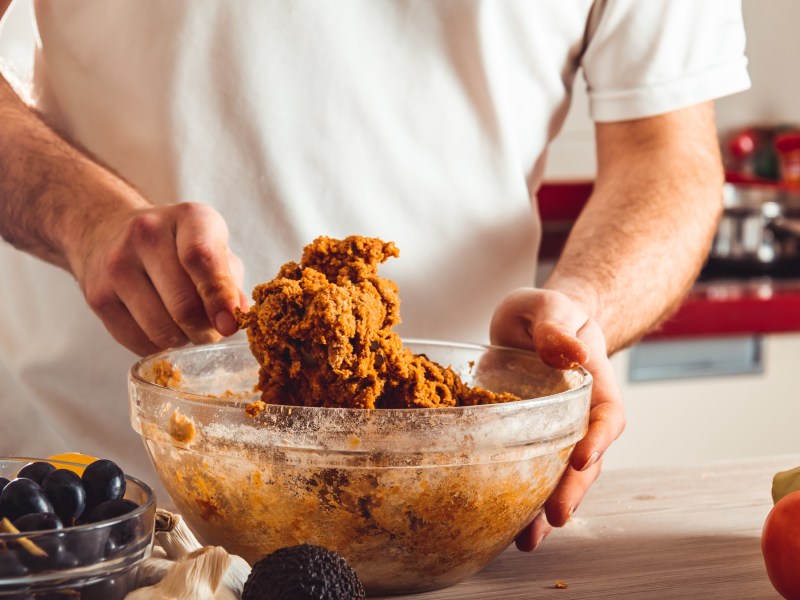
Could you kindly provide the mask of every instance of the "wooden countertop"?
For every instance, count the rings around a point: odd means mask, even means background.
[[[755,600],[780,598],[767,578],[760,551],[760,535],[763,522],[772,505],[770,493],[773,473],[800,465],[800,455],[710,464],[702,467],[664,468],[608,471],[602,474],[569,524],[551,534],[537,551],[526,555],[511,547],[481,571],[464,582],[446,589],[403,597],[429,600],[552,599],[561,600],[627,598],[644,600],[695,599]],[[568,584],[566,589],[555,588],[557,580]]]

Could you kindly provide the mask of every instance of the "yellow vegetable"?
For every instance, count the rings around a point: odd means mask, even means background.
[[[776,473],[773,478],[772,491],[772,497],[775,504],[782,498],[792,492],[800,489],[800,466],[793,469]]]
[[[99,459],[92,456],[74,452],[66,453],[49,456],[46,460],[61,461],[71,463],[77,463],[74,465],[67,465],[59,464],[54,466],[72,471],[81,476],[86,466]]]

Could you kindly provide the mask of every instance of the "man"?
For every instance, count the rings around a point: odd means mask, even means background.
[[[399,283],[404,336],[474,341],[535,348],[554,366],[584,365],[594,376],[591,423],[546,511],[516,539],[520,549],[533,549],[552,526],[565,524],[600,471],[602,454],[625,426],[622,405],[607,356],[639,337],[673,310],[701,267],[721,208],[721,173],[711,99],[748,87],[740,6],[733,0],[402,1],[142,2],[138,0],[35,0],[38,40],[33,83],[34,112],[0,81],[0,234],[12,247],[2,247],[0,371],[4,418],[0,428],[0,451],[14,454],[74,450],[110,457],[148,478],[140,443],[125,421],[125,371],[137,355],[183,344],[209,342],[236,332],[231,312],[246,303],[245,293],[317,236],[371,235],[396,242],[402,254],[381,272]],[[544,167],[546,147],[563,123],[576,73],[582,66],[596,126],[598,169],[595,189],[553,273],[541,289],[531,288],[540,233],[536,211],[531,209]]]

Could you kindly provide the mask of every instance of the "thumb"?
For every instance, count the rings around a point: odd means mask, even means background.
[[[534,326],[533,338],[535,347],[540,356],[547,364],[560,369],[568,369],[587,364],[590,358],[590,351],[588,346],[578,338],[578,333],[585,323],[576,328],[564,323],[549,320],[541,322]]]
[[[588,321],[588,315],[566,296],[558,292],[533,288],[520,288],[509,294],[495,312],[491,327],[492,344],[535,349],[548,364],[557,368],[572,368],[580,364],[585,364],[590,358],[589,347],[578,337]]]

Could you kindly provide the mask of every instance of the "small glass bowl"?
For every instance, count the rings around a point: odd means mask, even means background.
[[[0,600],[24,600],[43,599],[120,600],[135,587],[139,566],[149,556],[153,539],[156,505],[154,493],[147,485],[135,478],[126,476],[126,498],[140,505],[135,510],[119,517],[85,525],[77,525],[58,530],[16,534],[0,533]],[[0,476],[11,480],[25,464],[35,461],[49,462],[57,468],[85,468],[82,464],[41,458],[12,457],[0,459]],[[10,552],[16,552],[27,572],[16,572],[8,567]],[[49,556],[38,558],[27,549],[31,546],[25,540],[48,552]]]
[[[254,419],[247,415],[244,407],[257,397],[258,366],[246,342],[236,341],[172,350],[139,360],[129,374],[131,420],[142,439],[161,479],[185,520],[204,543],[222,546],[252,562],[281,547],[310,542],[337,551],[354,567],[369,594],[411,593],[449,586],[476,572],[506,548],[541,508],[561,477],[575,443],[586,433],[592,377],[584,370],[561,371],[544,364],[537,354],[508,348],[405,339],[404,345],[416,353],[453,368],[467,384],[518,395],[522,400],[500,404],[430,409],[355,409],[270,405]]]

